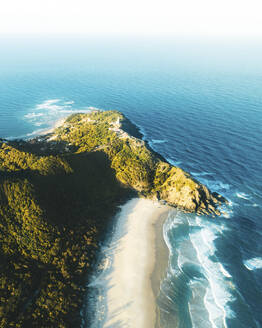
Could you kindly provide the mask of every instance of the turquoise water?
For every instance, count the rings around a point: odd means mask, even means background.
[[[175,218],[171,213],[165,225],[164,235],[170,250],[170,261],[166,279],[162,283],[162,291],[158,299],[163,327],[174,327],[174,316],[179,318],[178,328],[205,327],[253,328],[262,327],[261,301],[262,297],[262,178],[261,170],[262,154],[262,43],[249,42],[249,44],[167,40],[71,39],[0,39],[1,58],[0,65],[0,136],[9,138],[16,137],[30,137],[49,127],[59,118],[79,110],[84,111],[91,107],[120,110],[139,126],[152,147],[171,162],[190,172],[199,180],[227,197],[231,204],[226,207],[224,216],[216,220],[179,213]]]

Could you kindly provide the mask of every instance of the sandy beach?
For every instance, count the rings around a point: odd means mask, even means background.
[[[159,289],[159,280],[162,275],[167,265],[168,253],[162,237],[162,226],[169,210],[168,206],[160,205],[159,203],[144,199],[132,199],[122,206],[117,222],[110,247],[111,258],[106,261],[106,269],[108,273],[105,279],[107,285],[105,294],[104,321],[98,326],[107,328],[112,327],[124,327],[151,328],[155,327],[156,321],[156,309],[155,298]]]
[[[39,131],[39,135],[45,135],[53,133],[57,128],[63,125],[67,118],[68,117],[63,117],[65,118],[60,118],[59,120],[55,121],[53,125],[50,127],[46,129],[43,129],[40,133]]]
[[[153,224],[154,228],[155,240],[154,249],[155,247],[155,259],[154,268],[151,277],[151,284],[155,299],[153,300],[155,301],[159,294],[160,282],[165,278],[168,265],[169,251],[164,239],[163,234],[163,225],[167,218],[169,212],[175,210],[170,208],[166,210],[168,211],[163,212]],[[158,307],[156,307],[156,315],[155,328],[161,328],[160,321],[160,312]]]

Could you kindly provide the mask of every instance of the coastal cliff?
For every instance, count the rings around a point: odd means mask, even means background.
[[[218,207],[225,199],[221,196],[210,191],[181,169],[171,165],[149,147],[142,137],[137,127],[117,111],[93,111],[88,114],[76,114],[68,117],[62,125],[49,134],[29,140],[0,141],[0,293],[1,297],[0,310],[0,327],[80,327],[84,319],[80,312],[87,290],[86,278],[92,268],[100,242],[111,225],[118,206],[134,195],[162,201],[185,211],[216,215],[220,214]]]

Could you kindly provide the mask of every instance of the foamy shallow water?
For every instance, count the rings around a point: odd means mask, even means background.
[[[175,307],[177,308],[176,313],[179,319],[178,328],[185,319],[185,313],[187,313],[188,321],[184,326],[201,327],[227,327],[227,318],[231,319],[235,317],[234,311],[230,309],[230,303],[236,300],[235,295],[235,288],[233,280],[231,276],[216,256],[216,251],[215,240],[227,230],[225,226],[204,217],[199,217],[178,213],[174,217],[170,216],[164,228],[165,239],[169,248],[170,252],[169,272],[167,278],[163,283],[173,285],[179,281],[177,288],[180,288],[183,281],[185,294],[189,294],[183,301],[184,305],[181,309],[181,297],[180,293],[172,299],[173,305],[173,312]],[[162,294],[160,300],[163,321],[165,322],[165,295]],[[171,323],[164,323],[167,325]]]

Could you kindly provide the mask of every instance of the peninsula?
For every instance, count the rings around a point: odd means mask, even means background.
[[[87,280],[91,272],[100,244],[111,225],[119,207],[135,196],[154,200],[185,211],[214,216],[220,215],[219,206],[226,200],[217,193],[212,193],[208,188],[197,181],[188,173],[177,167],[172,166],[163,158],[152,150],[142,136],[138,128],[120,112],[94,110],[87,114],[74,114],[69,117],[58,127],[49,133],[30,140],[0,140],[0,258],[1,262],[0,273],[0,327],[80,327],[82,323],[88,328],[88,317],[83,318],[80,311],[87,293]]]

